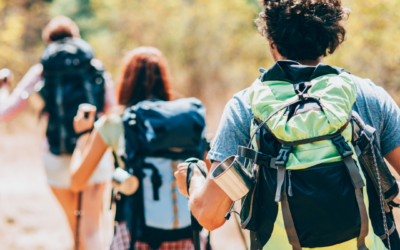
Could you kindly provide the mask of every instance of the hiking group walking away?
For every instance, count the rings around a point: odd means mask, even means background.
[[[400,249],[400,239],[392,212],[400,205],[399,183],[392,175],[385,160],[400,174],[400,109],[386,91],[369,80],[354,75],[342,68],[324,64],[324,58],[336,51],[346,38],[345,22],[351,12],[338,0],[262,0],[263,9],[256,22],[260,34],[267,39],[270,52],[276,63],[268,69],[261,68],[259,77],[247,88],[235,94],[226,105],[211,147],[207,138],[206,107],[195,97],[177,99],[173,94],[167,58],[155,47],[141,47],[133,49],[123,59],[119,77],[115,84],[101,61],[97,59],[91,46],[80,37],[78,27],[71,19],[61,16],[52,19],[43,30],[43,39],[47,46],[42,54],[41,63],[33,66],[9,95],[7,91],[14,77],[9,69],[0,70],[0,120],[8,120],[25,108],[30,95],[39,94],[45,103],[41,117],[48,120],[43,158],[49,186],[65,212],[75,242],[74,249],[148,250],[211,250],[210,235],[204,231],[218,229],[236,212],[239,216],[241,229],[250,231],[250,250],[272,249],[293,250],[310,249],[331,250],[348,249],[361,250]],[[111,209],[115,210],[113,238],[108,242],[100,236],[100,221],[107,183],[112,183]],[[240,201],[240,211],[234,211],[235,201]]]

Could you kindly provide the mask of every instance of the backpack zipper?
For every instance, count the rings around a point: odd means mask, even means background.
[[[288,194],[289,196],[293,196],[292,188],[291,177],[291,172],[292,171],[288,170],[289,183],[288,190]]]

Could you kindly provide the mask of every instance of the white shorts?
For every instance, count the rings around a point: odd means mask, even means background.
[[[55,187],[62,188],[70,188],[70,169],[71,155],[54,155],[49,151],[44,152],[44,164],[47,177],[48,184]],[[93,184],[105,182],[111,180],[114,168],[113,163],[111,152],[107,151],[104,155],[92,176],[89,181],[89,184]]]

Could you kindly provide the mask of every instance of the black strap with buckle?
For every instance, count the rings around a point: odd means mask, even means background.
[[[290,153],[292,149],[292,146],[290,146],[282,145],[281,149],[280,149],[278,157],[275,159],[274,166],[270,166],[277,169],[277,187],[275,196],[275,200],[276,202],[280,202],[282,197],[282,188],[284,184],[285,180],[286,172],[286,164],[289,158]]]
[[[352,150],[342,135],[338,135],[338,136],[332,139],[333,144],[335,145],[339,153],[342,157],[344,159],[352,156],[353,155],[353,151]]]
[[[241,146],[239,146],[238,149],[237,155],[240,157],[246,158],[253,161],[256,164],[260,166],[269,166],[270,161],[271,157],[268,155],[255,150],[247,147]]]
[[[289,158],[289,155],[292,149],[292,146],[282,145],[281,150],[280,148],[279,154],[276,159],[275,164],[276,165],[279,167],[285,167],[287,162]]]
[[[355,145],[360,149],[361,153],[365,151],[369,146],[370,145],[369,142],[373,139],[376,129],[368,125],[366,125],[359,135],[359,138],[356,140]]]

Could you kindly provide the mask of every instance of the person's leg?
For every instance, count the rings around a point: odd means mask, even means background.
[[[63,188],[58,188],[53,186],[49,186],[62,207],[65,213],[71,229],[73,238],[75,243],[76,222],[76,218],[75,211],[77,210],[78,204],[78,195],[70,190]],[[80,249],[83,249],[81,243]]]
[[[80,222],[80,233],[81,241],[84,247],[81,249],[88,250],[97,250],[102,249],[102,243],[100,235],[100,216],[102,215],[103,207],[103,196],[106,184],[107,183],[102,183],[91,185],[85,188],[82,197],[82,201],[81,206],[83,213]]]

